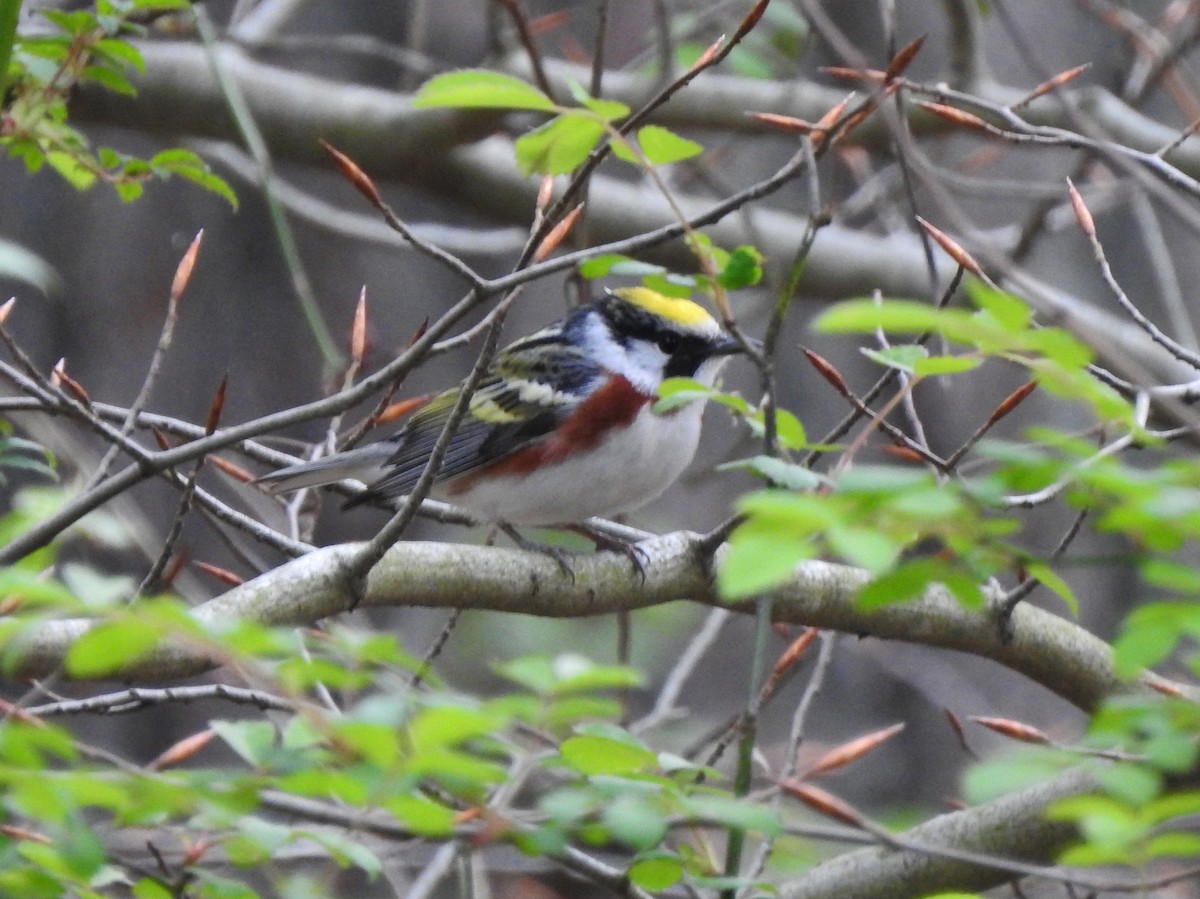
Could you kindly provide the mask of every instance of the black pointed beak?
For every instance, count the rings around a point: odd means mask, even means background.
[[[725,356],[753,352],[760,352],[763,347],[762,342],[755,338],[745,337],[745,345],[731,335],[723,335],[711,349],[710,356]]]

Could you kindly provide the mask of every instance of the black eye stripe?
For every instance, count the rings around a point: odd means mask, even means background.
[[[666,355],[671,355],[677,352],[680,348],[683,340],[679,334],[672,332],[662,332],[657,337],[657,345]]]

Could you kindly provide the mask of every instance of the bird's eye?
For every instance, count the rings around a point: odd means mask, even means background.
[[[661,351],[668,356],[674,354],[680,347],[681,343],[681,339],[678,334],[671,332],[665,332],[657,337],[657,344]]]

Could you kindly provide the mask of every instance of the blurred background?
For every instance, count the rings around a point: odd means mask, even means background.
[[[25,267],[0,268],[0,296],[19,298],[8,326],[41,370],[60,360],[95,400],[127,405],[138,391],[160,331],[173,272],[188,243],[203,228],[204,242],[150,410],[202,422],[218,382],[228,375],[224,423],[239,422],[326,395],[341,378],[299,308],[296,267],[286,263],[255,164],[227,111],[197,102],[205,59],[197,35],[165,21],[147,27],[147,69],[135,100],[86,88],[72,102],[72,113],[95,143],[146,157],[172,144],[196,148],[236,190],[239,208],[180,179],[151,184],[138,202],[124,203],[103,187],[79,193],[48,169],[31,175],[17,159],[0,159],[0,239],[34,254],[52,275]],[[465,296],[463,280],[382,229],[372,211],[319,154],[316,139],[326,137],[362,164],[402,219],[486,277],[510,272],[527,235],[538,183],[511,166],[511,138],[530,124],[523,117],[471,116],[443,142],[413,147],[406,118],[390,131],[381,113],[433,73],[464,65],[528,70],[510,18],[498,4],[464,1],[204,3],[217,32],[243,62],[312,75],[310,96],[277,96],[279,110],[312,105],[313,119],[285,127],[272,116],[271,83],[245,82],[301,268],[334,346],[344,357],[359,291],[368,295],[370,371],[397,355],[423,323]],[[781,405],[799,415],[815,441],[846,413],[846,405],[804,361],[801,345],[822,353],[861,391],[878,375],[855,341],[816,336],[806,322],[834,299],[868,295],[936,297],[953,270],[944,263],[931,279],[913,223],[914,210],[958,237],[968,221],[973,242],[1008,256],[1010,265],[1066,295],[1104,308],[1110,303],[1065,199],[1064,178],[1082,175],[1117,277],[1146,312],[1193,346],[1191,286],[1198,278],[1193,217],[1106,158],[984,140],[926,117],[916,122],[906,166],[898,164],[894,138],[875,125],[821,161],[816,179],[796,181],[719,223],[711,232],[720,245],[756,244],[767,254],[766,280],[731,298],[743,329],[760,335],[816,197],[835,223],[819,236],[786,325],[778,371]],[[926,36],[908,77],[1010,100],[1064,69],[1090,63],[1070,108],[1042,105],[1046,118],[1087,131],[1099,109],[1082,102],[1102,91],[1121,97],[1168,134],[1199,117],[1195,3],[994,1],[983,16],[973,3],[894,2],[828,3],[818,7],[868,65],[882,69],[896,47]],[[883,811],[935,807],[958,791],[957,776],[968,759],[945,713],[1005,715],[1071,738],[1082,728],[1082,715],[1051,693],[985,660],[843,634],[806,732],[811,755],[865,731],[903,720],[907,727],[871,765],[829,782],[846,797]],[[821,71],[851,61],[808,27],[804,5],[775,2],[762,29],[717,72],[700,77],[660,118],[705,146],[705,155],[665,172],[672,191],[702,209],[769,176],[797,151],[792,136],[752,125],[745,112],[766,109],[813,119],[854,87]],[[606,5],[605,67],[632,102],[653,88],[660,36],[669,34],[675,67],[737,25],[748,4],[614,0]],[[611,662],[617,655],[617,625],[609,618],[562,622],[473,612],[464,617],[439,663],[448,679],[470,689],[495,690],[493,666],[502,659],[552,646]],[[711,408],[701,454],[683,482],[628,521],[647,530],[709,529],[724,519],[753,479],[715,466],[757,450],[723,410]],[[743,707],[751,621],[734,616],[686,689],[682,702],[696,714],[675,724],[681,746]],[[991,372],[918,392],[917,408],[933,449],[950,453],[1023,378],[1021,371]],[[1083,598],[1082,625],[1108,639],[1117,613],[1139,599],[1130,567],[1109,564],[1124,548],[1093,534],[1074,545],[1064,574]],[[644,231],[661,201],[631,167],[609,161],[591,185],[593,208],[575,238],[591,246]],[[585,79],[597,32],[596,3],[524,2],[539,51],[575,77]],[[678,602],[633,615],[633,662],[653,677],[665,676],[707,612]],[[512,339],[560,316],[577,298],[581,285],[565,271],[529,285],[508,317],[504,333]],[[68,483],[92,466],[102,449],[70,423],[26,415],[17,426],[57,451]],[[117,512],[151,555],[176,512],[176,495],[163,484],[146,483]],[[149,731],[134,717],[88,722],[97,742],[120,740],[128,752],[148,759],[191,727],[185,720]],[[421,656],[442,627],[446,613],[415,609],[354,615],[403,634],[406,647]],[[370,537],[386,518],[378,509],[339,512],[332,496],[320,511],[316,540],[322,544]],[[430,360],[403,383],[401,397],[436,390],[467,374],[475,354],[471,346]],[[181,544],[189,556],[250,575],[204,524],[191,520]],[[808,675],[802,673],[768,709],[761,745],[781,745]],[[998,432],[1012,436],[1034,421],[1070,427],[1072,409],[1035,395]],[[1060,507],[1036,512],[1024,537],[1044,551],[1056,543],[1071,515]],[[417,521],[408,538],[480,542],[488,533]],[[145,566],[137,550],[73,549],[112,571]],[[1163,68],[1130,41],[1133,20],[1161,28]],[[760,388],[748,365],[729,367],[726,385],[757,401]],[[190,569],[178,586],[198,602],[224,589]],[[641,257],[691,272],[677,241]],[[326,422],[313,421],[279,438],[322,440]],[[361,117],[321,118],[363,100],[349,89],[369,91]],[[631,700],[643,711],[657,692],[653,680]],[[243,499],[210,469],[207,485]],[[1044,590],[1031,600],[1065,612]],[[981,753],[994,742],[972,732]]]

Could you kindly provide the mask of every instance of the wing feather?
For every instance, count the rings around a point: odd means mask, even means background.
[[[440,483],[471,473],[533,444],[555,430],[586,395],[603,381],[603,370],[578,347],[565,341],[560,329],[546,329],[515,343],[500,354],[473,395],[470,407],[451,440],[435,483]],[[460,388],[456,387],[442,393],[412,416],[405,428],[387,440],[397,445],[385,464],[389,472],[370,485],[367,491],[348,502],[349,506],[410,492],[419,478],[458,397]]]

